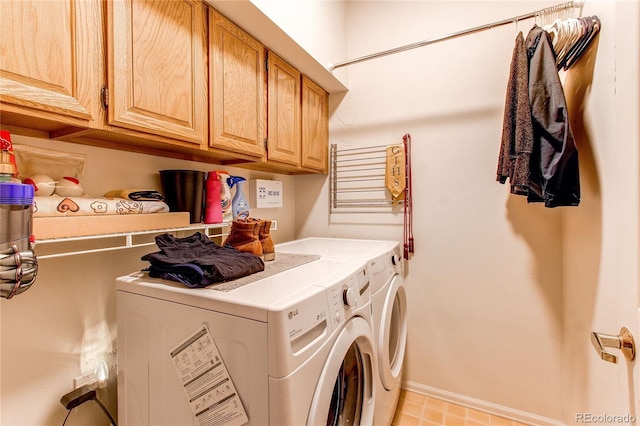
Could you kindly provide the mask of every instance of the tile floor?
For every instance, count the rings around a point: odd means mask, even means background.
[[[391,425],[398,426],[492,426],[527,426],[521,423],[500,417],[484,412],[440,400],[409,391],[403,390],[400,397],[396,414]]]

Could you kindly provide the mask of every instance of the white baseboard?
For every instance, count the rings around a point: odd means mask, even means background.
[[[566,426],[564,422],[548,418],[523,411],[503,406],[489,402],[462,395],[413,382],[405,381],[401,384],[403,389],[430,397],[442,400],[509,419],[514,421],[533,426]]]

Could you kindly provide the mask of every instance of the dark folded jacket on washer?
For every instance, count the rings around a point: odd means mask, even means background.
[[[148,269],[150,278],[160,278],[180,282],[190,287],[204,287],[219,282],[227,281],[243,277],[264,270],[264,262],[259,257],[249,253],[241,252],[231,247],[220,246],[199,231],[190,236],[182,238],[177,238],[170,234],[166,233],[156,237],[156,243],[160,251],[144,255],[141,260],[148,261],[151,265]]]

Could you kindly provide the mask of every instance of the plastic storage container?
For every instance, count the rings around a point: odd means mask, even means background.
[[[31,247],[32,224],[34,191],[33,186],[14,182],[0,182],[0,260],[2,264],[0,271],[0,297],[8,299],[27,290],[35,280],[37,272],[37,262],[35,254]]]
[[[212,171],[207,173],[207,179],[205,185],[205,207],[203,221],[206,224],[222,223],[223,221],[220,193],[221,195],[221,183],[216,172]]]
[[[232,202],[232,210],[234,219],[239,216],[249,216],[249,204],[244,193],[244,184],[246,183],[246,179],[244,177],[236,176],[231,176],[228,180],[230,188],[236,186],[236,190]]]
[[[220,170],[216,171],[217,175],[218,174],[221,186],[221,190],[220,194],[222,215],[223,217],[223,221],[228,223],[232,222],[233,218],[232,209],[232,201],[230,188],[228,183],[228,179],[230,176],[228,172]]]

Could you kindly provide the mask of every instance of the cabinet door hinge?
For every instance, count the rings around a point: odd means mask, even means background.
[[[107,88],[104,86],[102,86],[101,91],[101,100],[103,109],[106,110],[108,107],[108,97],[109,99],[108,92],[108,88]]]
[[[265,151],[269,152],[268,151],[268,140],[266,137],[264,140],[264,147]]]

